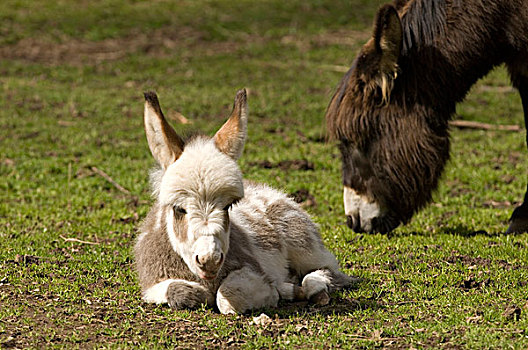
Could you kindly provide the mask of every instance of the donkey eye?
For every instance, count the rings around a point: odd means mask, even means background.
[[[174,212],[177,214],[183,215],[187,214],[186,210],[184,208],[176,206],[174,206]]]

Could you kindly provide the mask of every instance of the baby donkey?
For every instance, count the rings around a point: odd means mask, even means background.
[[[141,226],[135,249],[136,266],[145,302],[167,303],[174,308],[195,308],[203,304],[216,305],[221,313],[242,313],[255,308],[277,305],[279,299],[294,300],[308,299],[319,304],[328,304],[330,292],[349,285],[352,279],[340,271],[336,258],[324,247],[317,228],[304,211],[284,194],[267,186],[243,181],[241,172],[236,162],[242,152],[247,134],[247,112],[246,90],[239,90],[236,96],[231,116],[212,138],[200,136],[184,141],[167,122],[162,113],[156,94],[152,92],[145,93],[145,105],[144,118],[146,134],[151,153],[162,168],[151,175],[155,203]]]

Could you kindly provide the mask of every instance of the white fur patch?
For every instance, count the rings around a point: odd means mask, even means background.
[[[173,210],[167,210],[166,225],[168,237],[172,247],[175,252],[181,257],[182,257],[186,264],[191,270],[193,273],[197,273],[192,268],[192,259],[191,261],[192,253],[192,246],[188,244],[184,244],[177,239],[174,229],[174,214]]]
[[[278,288],[278,291],[281,298],[287,300],[293,300],[295,297],[295,285],[292,283],[281,283]]]
[[[167,297],[167,292],[169,285],[175,282],[192,286],[200,287],[202,286],[198,283],[190,281],[178,279],[168,279],[152,286],[143,293],[143,300],[150,303],[162,304],[168,302]]]
[[[156,216],[156,220],[155,229],[157,230],[161,229],[162,223],[162,218],[163,210],[160,208],[161,209],[157,211]]]
[[[355,221],[359,215],[361,228],[366,231],[370,231],[372,228],[372,219],[378,217],[383,213],[379,205],[375,202],[369,199],[365,196],[358,195],[354,190],[344,185],[344,192],[343,196],[344,202],[345,215],[351,216]]]
[[[178,205],[184,207],[193,199],[218,198],[222,199],[229,195],[238,198],[243,197],[243,190],[242,175],[237,164],[233,159],[219,151],[216,147],[213,140],[205,138],[197,138],[187,145],[179,159],[168,167],[160,183],[159,199],[162,205]]]

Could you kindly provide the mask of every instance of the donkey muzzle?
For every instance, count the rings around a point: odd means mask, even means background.
[[[347,226],[355,232],[358,233],[378,233],[385,234],[390,232],[397,227],[400,223],[400,221],[393,217],[388,215],[379,217],[372,218],[369,223],[363,226],[359,216],[355,216],[347,215]]]
[[[223,253],[213,255],[212,256],[204,255],[200,255],[196,254],[194,257],[196,265],[199,269],[199,274],[200,278],[205,279],[214,279],[223,263],[224,257]]]
[[[344,186],[344,196],[343,194],[345,214],[347,217],[347,226],[357,233],[388,233],[398,226],[400,222],[395,215],[391,211],[364,195],[361,195],[351,188]]]
[[[220,243],[214,236],[210,236],[199,238],[195,244],[195,247],[193,257],[193,262],[197,268],[197,272],[200,278],[207,280],[215,279],[225,260],[225,255],[221,248]]]

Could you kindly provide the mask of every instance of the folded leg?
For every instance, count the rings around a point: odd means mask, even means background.
[[[354,282],[354,279],[346,275],[339,270],[335,271],[328,269],[320,269],[307,274],[302,281],[302,289],[307,299],[316,304],[321,305],[326,305],[330,300],[329,293],[347,286]]]
[[[190,281],[178,279],[167,279],[145,290],[143,294],[143,299],[147,302],[159,304],[168,303],[171,308],[178,309],[191,309],[196,308],[203,304],[214,304],[214,296],[203,286],[198,283]]]
[[[230,314],[243,313],[252,309],[270,306],[276,306],[279,299],[279,293],[276,286],[273,285],[266,276],[258,273],[248,267],[243,268],[232,272],[227,276],[218,289],[216,300],[217,306],[221,313],[226,314]]]

